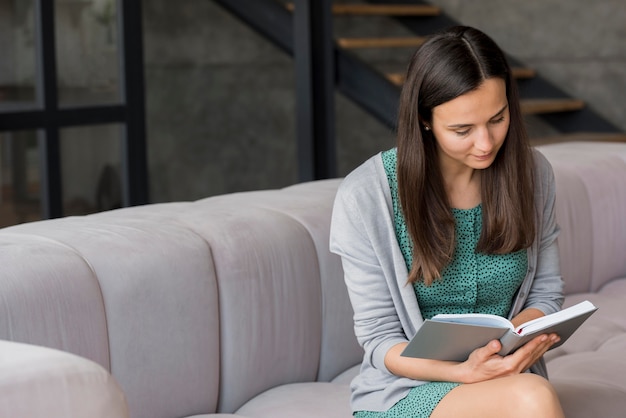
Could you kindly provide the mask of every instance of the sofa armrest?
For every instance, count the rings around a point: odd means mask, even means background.
[[[128,417],[126,399],[113,377],[101,366],[84,358],[58,350],[32,345],[0,340],[0,416],[7,417],[34,418],[85,418],[123,418]]]

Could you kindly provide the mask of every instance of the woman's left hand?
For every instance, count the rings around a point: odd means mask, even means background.
[[[536,337],[518,349],[515,353],[505,356],[501,356],[497,354],[501,348],[501,344],[496,339],[485,346],[474,350],[466,361],[458,365],[462,371],[460,375],[459,381],[463,383],[474,383],[517,374],[523,373],[539,360],[552,345],[559,341],[559,337],[555,334],[545,334]]]

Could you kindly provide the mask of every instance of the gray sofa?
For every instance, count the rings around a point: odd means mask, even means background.
[[[329,220],[338,179],[300,184],[283,189],[230,194],[197,201],[147,205],[84,216],[30,223],[0,230],[0,417],[93,417],[173,418],[227,416],[264,417],[349,417],[349,380],[357,373],[362,354],[353,334],[352,312],[343,280],[340,260],[328,251]],[[549,372],[569,417],[622,417],[626,410],[626,162],[626,144],[567,143],[540,147],[554,166],[557,184],[557,218],[562,227],[560,246],[568,305],[587,298],[600,308],[567,343],[547,355]]]

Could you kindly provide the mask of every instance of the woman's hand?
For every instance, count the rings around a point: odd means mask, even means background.
[[[512,354],[503,357],[497,354],[501,348],[499,340],[493,340],[483,347],[474,350],[466,361],[462,362],[444,361],[404,357],[400,355],[408,343],[399,343],[390,348],[385,357],[385,365],[389,371],[395,375],[423,381],[444,381],[464,383],[475,383],[524,372],[540,359],[551,346],[561,339],[555,334],[544,334],[537,337],[527,343]]]
[[[474,350],[466,361],[458,365],[461,370],[460,374],[462,383],[473,383],[516,374],[524,372],[540,359],[551,346],[561,339],[555,334],[544,334],[537,337],[527,343],[512,354],[503,357],[497,354],[501,348],[500,342],[496,340],[492,341],[485,346]]]

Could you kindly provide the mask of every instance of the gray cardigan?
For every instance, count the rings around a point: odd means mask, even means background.
[[[385,411],[405,396],[411,388],[424,382],[392,375],[385,367],[384,358],[390,347],[413,338],[423,321],[413,287],[407,284],[408,271],[395,235],[392,202],[388,183],[380,153],[369,159],[347,176],[339,187],[334,206],[331,226],[330,249],[341,257],[347,286],[354,311],[355,335],[365,351],[360,373],[352,382],[351,406],[353,410]],[[509,318],[515,317],[523,308],[536,308],[548,314],[558,311],[561,307],[563,300],[557,240],[559,230],[554,214],[555,192],[554,176],[549,162],[538,151],[534,151],[535,167],[535,191],[537,234],[534,242],[528,250],[528,272],[513,303]],[[545,362],[541,361],[532,367],[534,372],[546,376]]]

